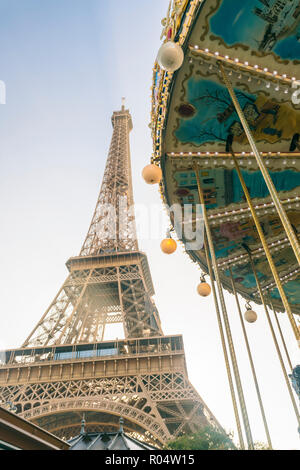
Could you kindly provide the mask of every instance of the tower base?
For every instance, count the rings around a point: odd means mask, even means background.
[[[35,348],[27,348],[4,351],[0,368],[0,399],[2,403],[12,402],[17,408],[17,413],[57,436],[68,439],[77,434],[83,412],[85,413],[88,429],[97,431],[114,430],[119,426],[119,417],[123,417],[125,430],[135,436],[159,446],[178,435],[197,431],[201,427],[212,426],[220,430],[222,428],[188,380],[182,335],[175,335],[110,341],[94,343]]]

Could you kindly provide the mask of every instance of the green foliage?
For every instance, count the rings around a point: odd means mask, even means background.
[[[234,445],[229,436],[214,429],[210,427],[202,429],[196,433],[183,435],[173,440],[169,441],[165,447],[165,449],[176,450],[222,450],[237,449]]]
[[[255,442],[254,445],[254,449],[257,450],[271,450],[268,445],[269,444],[267,444],[263,442]]]

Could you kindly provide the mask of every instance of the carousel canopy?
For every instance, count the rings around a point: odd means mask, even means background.
[[[245,133],[220,72],[221,63],[231,83],[286,213],[297,236],[300,231],[300,111],[300,89],[298,85],[300,57],[300,0],[209,0],[173,1],[170,5],[167,16],[162,22],[164,40],[179,43],[184,53],[184,59],[180,68],[174,72],[167,72],[156,61],[153,74],[152,111],[151,123],[154,148],[152,162],[160,164],[163,174],[160,188],[163,199],[169,205],[200,204],[193,162],[197,163],[222,283],[225,288],[231,291],[230,266],[238,292],[246,299],[261,303],[247,251],[251,251],[260,282],[269,304],[269,297],[277,310],[284,309],[245,197],[228,144],[231,143],[253,203],[293,313],[300,313],[300,293],[299,266]],[[186,251],[207,273],[207,263],[203,248]],[[183,243],[188,242],[183,229]]]

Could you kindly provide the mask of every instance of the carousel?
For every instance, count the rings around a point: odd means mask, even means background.
[[[200,266],[202,273],[197,289],[200,296],[213,295],[241,448],[254,448],[234,345],[225,302],[224,289],[234,295],[242,327],[269,448],[272,448],[270,436],[245,325],[256,321],[255,304],[260,304],[265,312],[294,411],[300,427],[298,404],[293,389],[299,394],[299,366],[291,363],[286,342],[278,320],[278,315],[287,315],[296,342],[300,348],[300,209],[300,0],[171,0],[167,14],[163,21],[162,43],[153,70],[151,126],[153,141],[153,152],[150,163],[143,169],[143,177],[148,184],[157,184],[166,207],[180,206],[183,214],[186,207],[191,207],[191,226],[196,234],[198,218],[204,225],[202,241],[198,247],[191,245],[190,232],[174,216],[174,211],[170,211],[170,229],[160,248],[169,255],[176,250],[176,237],[182,242],[192,260]],[[240,304],[238,294],[246,300],[246,312]],[[243,442],[242,426],[248,443]],[[271,316],[276,320],[276,331]],[[202,209],[199,217],[198,205]],[[210,282],[204,278],[208,274]]]

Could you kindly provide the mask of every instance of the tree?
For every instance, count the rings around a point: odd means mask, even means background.
[[[263,442],[259,442],[259,441],[254,443],[254,449],[257,450],[271,450],[269,446],[267,446],[269,445]]]
[[[168,442],[165,447],[166,449],[175,450],[225,450],[236,449],[229,435],[216,430],[210,427],[206,427],[193,434],[186,434],[176,438]]]

